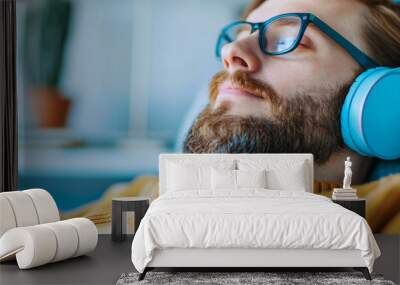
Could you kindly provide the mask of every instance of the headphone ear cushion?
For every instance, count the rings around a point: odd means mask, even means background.
[[[358,76],[345,99],[341,114],[341,126],[343,139],[347,146],[364,156],[372,156],[384,159],[395,159],[400,157],[400,68],[394,69],[383,67],[369,70]]]
[[[341,112],[341,126],[342,136],[345,143],[349,148],[355,151],[364,156],[370,156],[365,150],[363,152],[356,142],[355,135],[350,126],[350,113],[352,113],[354,108],[351,107],[355,105],[353,103],[355,95],[361,93],[359,90],[362,84],[367,77],[376,71],[376,69],[370,69],[360,74],[352,85],[344,101]]]

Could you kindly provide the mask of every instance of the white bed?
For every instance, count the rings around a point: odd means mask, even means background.
[[[162,154],[159,159],[160,181],[160,197],[152,203],[141,223],[134,238],[132,246],[132,261],[137,270],[142,273],[140,279],[144,278],[146,271],[156,267],[235,267],[239,268],[250,267],[351,267],[362,270],[366,278],[370,278],[374,261],[381,254],[367,223],[362,217],[331,202],[328,198],[313,194],[313,157],[309,154]],[[267,185],[262,188],[258,187],[232,188],[228,187],[216,188],[218,183],[218,170],[209,177],[209,167],[221,169],[221,173],[235,173],[235,183],[239,183],[239,172],[255,176],[259,169],[266,169]],[[199,169],[193,177],[188,171],[194,164]],[[242,185],[253,185],[258,178],[252,179]]]

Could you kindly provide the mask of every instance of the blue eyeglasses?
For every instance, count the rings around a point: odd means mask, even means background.
[[[312,23],[349,53],[363,68],[368,69],[380,66],[376,62],[328,25],[321,20],[316,16],[310,13],[286,13],[274,17],[262,23],[253,23],[245,21],[241,21],[235,22],[223,28],[219,36],[216,47],[216,56],[221,59],[221,51],[223,46],[230,43],[247,36],[259,30],[259,35],[258,39],[260,49],[266,54],[272,56],[282,55],[291,52],[297,48],[301,41],[308,25]]]

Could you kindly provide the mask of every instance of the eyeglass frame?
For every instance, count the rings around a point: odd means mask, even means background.
[[[242,24],[247,24],[251,26],[251,34],[259,30],[258,42],[260,48],[265,55],[276,56],[289,53],[296,49],[300,43],[309,24],[313,24],[321,31],[348,52],[359,65],[366,69],[374,68],[380,66],[380,65],[344,37],[315,15],[311,13],[285,13],[273,17],[263,22],[254,23],[246,21],[236,21],[224,27],[219,35],[215,51],[217,58],[221,58],[220,50],[222,50],[221,41],[224,39],[230,43],[234,42],[227,38],[226,32],[234,26]],[[297,38],[292,46],[282,52],[268,52],[265,47],[266,42],[264,33],[266,28],[272,23],[280,19],[293,16],[301,19],[301,26]]]

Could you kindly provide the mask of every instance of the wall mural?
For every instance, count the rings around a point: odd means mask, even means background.
[[[352,43],[335,16],[316,18],[310,14],[280,15],[264,25],[252,25],[247,22],[236,22],[243,14],[251,22],[257,22],[264,13],[260,0],[250,10],[246,8],[251,1],[243,0],[204,1],[164,0],[142,1],[117,0],[118,4],[105,0],[66,1],[38,0],[34,1],[17,1],[17,86],[19,110],[19,189],[44,188],[52,194],[64,218],[84,216],[95,222],[100,232],[110,232],[111,198],[122,196],[145,196],[155,199],[158,195],[158,154],[168,152],[205,153],[310,153],[314,154],[314,193],[331,197],[335,188],[346,188],[347,193],[339,192],[334,195],[356,195],[367,200],[366,218],[374,232],[400,234],[400,125],[394,122],[399,119],[400,70],[400,45],[393,49],[389,35],[369,33],[370,37],[388,47],[383,53],[375,52],[374,47],[367,54],[356,41]],[[355,84],[368,83],[371,77],[365,70],[385,66],[374,73],[383,80],[366,91]],[[354,114],[362,116],[361,123],[354,125]],[[307,25],[319,27],[318,33]]]

